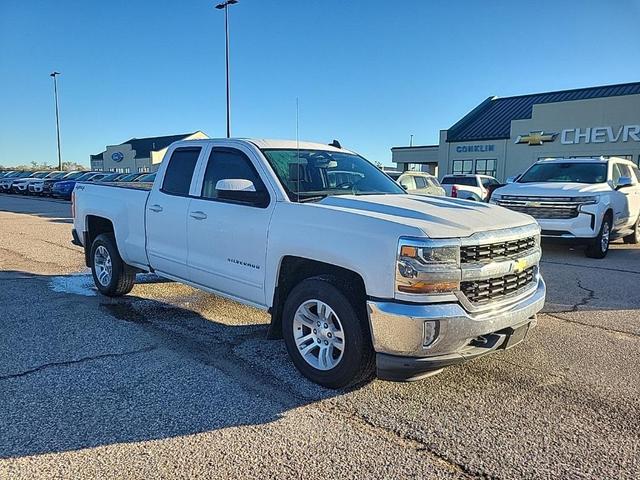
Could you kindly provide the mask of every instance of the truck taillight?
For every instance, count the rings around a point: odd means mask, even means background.
[[[451,192],[451,197],[456,198],[457,198],[458,194],[458,190],[456,185],[452,185]]]
[[[72,218],[76,219],[75,218],[75,190],[71,195],[71,210]]]

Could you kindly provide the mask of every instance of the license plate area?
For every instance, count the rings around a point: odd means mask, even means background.
[[[499,332],[506,335],[506,339],[500,348],[507,350],[513,347],[523,341],[526,337],[528,333],[530,325],[529,323],[521,326],[514,329],[510,327]]]

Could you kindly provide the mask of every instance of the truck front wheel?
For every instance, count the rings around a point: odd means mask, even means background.
[[[371,342],[364,305],[358,305],[355,296],[350,293],[348,285],[342,285],[337,278],[329,276],[319,276],[304,280],[292,289],[285,302],[283,310],[283,333],[287,351],[297,369],[306,377],[312,381],[326,387],[335,389],[357,384],[369,379],[373,374],[375,366],[375,357]]]
[[[97,289],[103,294],[107,296],[113,297],[125,295],[131,291],[135,283],[135,271],[129,266],[125,264],[119,254],[113,234],[108,233],[97,236],[92,244],[90,254],[92,275]]]
[[[587,257],[601,259],[605,257],[609,249],[612,224],[612,217],[610,213],[606,213],[604,217],[602,223],[598,236],[588,244],[585,252]]]

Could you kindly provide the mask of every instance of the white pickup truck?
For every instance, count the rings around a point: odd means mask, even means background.
[[[98,183],[77,183],[74,192],[74,243],[84,246],[87,265],[91,267],[97,290],[108,296],[126,295],[134,285],[136,272],[148,271],[271,312],[270,338],[284,338],[289,355],[302,374],[325,387],[338,388],[366,381],[377,369],[378,377],[394,380],[411,380],[440,371],[443,367],[515,345],[525,337],[545,299],[545,285],[538,270],[540,229],[531,217],[496,206],[440,197],[409,195],[377,167],[353,152],[335,146],[293,141],[214,139],[176,142],[169,147],[151,190]]]
[[[452,175],[446,175],[441,179],[441,184],[445,191],[446,195],[450,197],[476,201],[488,201],[492,191],[501,184],[492,176],[476,174],[454,174]]]
[[[604,258],[609,250],[610,240],[622,237],[626,243],[640,243],[640,170],[633,162],[620,158],[595,157],[591,158],[551,158],[538,161],[514,182],[496,190],[490,202],[533,216],[541,226],[543,236],[564,241],[587,244],[586,255],[593,258]]]

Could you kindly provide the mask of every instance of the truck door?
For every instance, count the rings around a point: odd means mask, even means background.
[[[192,282],[228,295],[261,305],[265,304],[264,288],[267,239],[268,229],[275,202],[274,192],[270,192],[259,172],[261,166],[255,153],[247,147],[214,147],[211,152],[202,178],[202,182],[190,204],[187,218],[189,275]]]
[[[191,199],[189,195],[194,172],[202,147],[184,147],[175,149],[171,154],[163,177],[156,181],[147,201],[145,217],[146,225],[147,254],[150,264],[158,273],[181,279],[188,280],[187,257],[187,220],[188,210]]]

